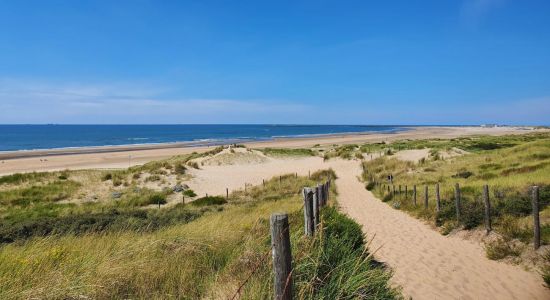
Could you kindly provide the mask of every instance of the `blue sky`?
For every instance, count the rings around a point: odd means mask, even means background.
[[[0,1],[0,123],[286,123],[331,124],[469,124],[492,123],[521,124],[550,124],[550,1],[478,0],[384,1],[11,1]]]

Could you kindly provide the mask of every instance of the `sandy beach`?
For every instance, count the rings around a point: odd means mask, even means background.
[[[168,158],[174,155],[206,151],[216,146],[198,146],[190,147],[188,143],[170,143],[170,144],[136,145],[105,147],[97,147],[62,149],[27,151],[0,152],[0,176],[19,172],[48,171],[71,169],[114,169],[143,164],[150,161]],[[311,147],[318,144],[322,146],[337,144],[346,144],[389,141],[404,139],[448,138],[475,135],[493,135],[520,134],[533,131],[542,131],[543,129],[534,129],[527,127],[493,127],[489,128],[477,127],[414,127],[407,131],[395,133],[378,133],[318,136],[314,137],[277,139],[266,141],[244,143],[250,148],[278,147],[283,148],[290,148]]]

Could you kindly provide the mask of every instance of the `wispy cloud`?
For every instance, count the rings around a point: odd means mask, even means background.
[[[305,105],[292,103],[284,101],[275,101],[252,99],[204,99],[175,97],[167,97],[163,95],[169,89],[150,89],[137,85],[120,84],[102,85],[64,84],[26,82],[11,80],[0,80],[0,108],[3,112],[0,116],[0,123],[221,123],[226,122],[230,123],[263,122],[273,122],[275,115],[295,117],[309,108]]]

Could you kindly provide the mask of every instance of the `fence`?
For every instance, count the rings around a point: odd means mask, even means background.
[[[287,213],[276,213],[271,215],[270,221],[271,233],[271,244],[273,265],[274,283],[274,299],[287,300],[292,299],[292,286],[293,282],[292,277],[292,260],[288,218]],[[320,208],[324,206],[328,203],[329,199],[331,181],[330,179],[323,184],[319,184],[315,187],[305,187],[302,191],[304,202],[304,227],[306,236],[314,236],[320,223]]]
[[[539,186],[532,186],[531,189],[532,214],[533,218],[533,236],[534,240],[533,245],[535,250],[540,247],[541,240],[540,236],[539,203]],[[487,235],[492,231],[491,204],[488,185],[484,185],[482,191],[482,196],[484,207],[484,222]],[[462,209],[461,204],[461,190],[460,186],[457,182],[454,187],[454,202],[457,222],[461,220],[461,213]],[[398,194],[396,194],[395,185],[387,185],[373,180],[374,185],[382,190],[388,192],[393,191],[393,196],[401,195],[401,185],[399,185]],[[435,208],[438,213],[441,209],[440,187],[438,183],[435,186],[435,199],[436,203]],[[424,208],[428,209],[429,196],[428,191],[428,185],[425,185],[424,190]],[[412,197],[412,202],[415,207],[417,204],[417,186],[413,184]],[[408,188],[406,184],[404,187],[405,193],[405,200],[407,200],[408,194]]]

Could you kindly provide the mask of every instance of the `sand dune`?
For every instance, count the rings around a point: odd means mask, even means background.
[[[74,149],[4,152],[0,152],[0,175],[12,174],[17,172],[50,171],[67,169],[112,168],[124,168],[130,166],[143,164],[150,161],[164,159],[176,155],[190,153],[195,151],[200,152],[209,150],[214,147],[186,147],[180,144],[101,147]],[[403,139],[450,138],[454,137],[485,134],[491,135],[520,134],[534,131],[535,129],[519,127],[501,127],[493,128],[471,127],[417,127],[406,131],[393,134],[381,133],[339,135],[304,138],[277,139],[270,141],[245,143],[250,148],[275,147],[291,148],[308,147],[318,144],[325,146],[340,144],[391,141]],[[545,129],[538,129],[536,131],[548,131]]]
[[[485,257],[485,251],[479,243],[456,236],[443,236],[419,220],[411,217],[405,213],[394,209],[373,196],[358,179],[361,173],[359,162],[337,159],[326,162],[316,156],[298,159],[273,159],[266,163],[260,164],[209,166],[195,172],[190,186],[200,193],[223,194],[227,186],[231,190],[244,188],[244,183],[261,184],[262,178],[268,178],[284,173],[297,172],[301,175],[306,175],[309,170],[333,168],[339,177],[336,181],[339,194],[338,201],[344,211],[362,225],[369,238],[375,237],[370,250],[380,249],[374,254],[376,259],[388,265],[395,273],[393,283],[402,287],[404,295],[416,299],[550,299],[550,290],[544,287],[539,274],[502,262],[491,261]]]
[[[410,296],[414,299],[550,299],[550,290],[544,287],[540,275],[508,264],[487,259],[481,245],[455,236],[449,237],[443,236],[420,221],[392,208],[374,197],[357,179],[361,172],[358,163],[340,161],[332,164],[339,177],[336,182],[339,193],[338,201],[343,210],[362,225],[369,238],[376,236],[371,245],[372,249],[380,248],[374,257],[389,265],[395,272],[393,282],[401,286],[406,297]]]

